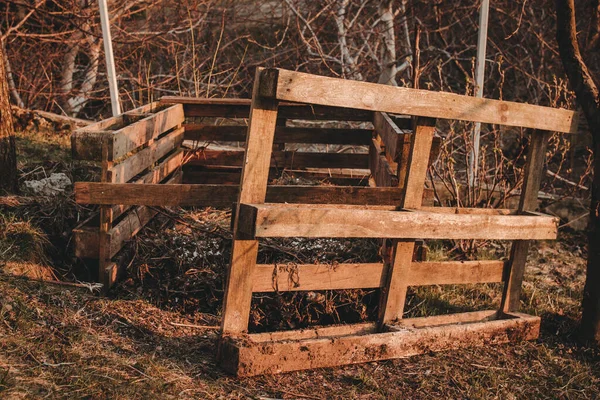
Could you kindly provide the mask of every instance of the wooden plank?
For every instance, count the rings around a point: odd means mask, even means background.
[[[256,205],[244,205],[241,210],[241,214],[256,215],[256,226],[245,225],[239,227],[244,233],[258,237],[315,237],[360,238],[450,239],[472,239],[520,240],[556,239],[558,218],[550,216],[497,215],[457,214],[429,212],[416,212],[394,211],[352,208],[344,208],[337,206],[299,205],[295,207],[291,205],[258,204]]]
[[[117,160],[145,144],[149,141],[158,137],[162,134],[182,124],[184,120],[183,107],[180,105],[174,105],[122,128],[114,132],[113,137],[112,153],[110,155],[112,160]]]
[[[99,255],[99,230],[98,226],[91,226],[81,225],[72,230],[74,246],[75,256],[82,259],[88,258],[93,259],[98,259]]]
[[[345,168],[364,169],[368,168],[368,154],[352,153],[336,153],[314,152],[288,151],[276,151],[272,153],[270,166],[274,168],[304,168],[308,167],[319,168]],[[199,152],[185,164],[193,166],[206,165],[235,166],[242,166],[244,158],[244,151],[218,150],[204,150]]]
[[[418,118],[415,122],[415,129],[411,139],[411,146],[406,165],[405,177],[402,185],[405,196],[399,204],[404,208],[420,208],[423,201],[424,186],[436,124],[436,120],[428,118]],[[404,278],[411,269],[415,244],[414,240],[399,240],[395,239],[392,246],[391,259],[387,276],[388,280],[381,294],[378,321],[380,327],[392,321],[402,318],[408,285]]]
[[[385,146],[385,150],[390,156],[393,161],[397,162],[403,146],[403,141],[405,133],[394,123],[387,113],[375,112],[373,125],[374,123],[375,130],[382,140]]]
[[[257,265],[255,271],[253,279],[253,292],[262,292],[310,291],[379,288],[384,286],[386,282],[386,268],[382,263],[356,264],[345,263],[337,264],[290,264]],[[407,286],[411,286],[487,283],[502,282],[503,272],[506,263],[502,261],[446,261],[444,262],[413,262],[404,279]]]
[[[113,130],[123,126],[125,123],[125,117],[122,115],[113,117],[97,122],[76,130],[72,133],[71,138],[72,155],[73,159],[93,161],[102,161],[102,141],[105,140],[109,147],[109,154],[112,154],[112,140]],[[137,108],[131,111],[131,113],[149,113],[161,105],[157,102],[153,102]]]
[[[371,174],[377,187],[394,187],[396,191],[400,192],[398,185],[398,178],[387,160],[381,148],[375,139],[372,139],[371,144],[369,147],[369,162],[371,170]]]
[[[355,289],[362,288],[378,288],[382,286],[382,279],[385,279],[383,264],[379,263],[363,264],[353,264],[346,263],[333,265],[327,264],[295,264],[257,265],[252,279],[253,283],[253,292],[301,291]]]
[[[518,211],[522,212],[527,211],[535,211],[537,207],[538,192],[540,187],[547,145],[551,135],[548,131],[531,135],[531,142],[529,146],[522,191],[519,204]],[[521,288],[526,266],[526,261],[529,248],[529,241],[525,240],[514,241],[511,249],[507,273],[507,281],[504,287],[500,308],[504,312],[510,312],[517,311],[520,306],[520,300]]]
[[[240,191],[234,223],[231,262],[228,270],[223,307],[223,314],[221,330],[223,335],[232,334],[238,334],[247,330],[248,325],[252,293],[252,281],[258,253],[258,240],[245,238],[238,233],[239,209],[241,203],[250,202],[263,203],[266,197],[267,186],[273,142],[278,116],[277,108],[279,104],[275,101],[260,98],[258,94],[263,88],[262,86],[274,83],[260,78],[271,73],[261,68],[257,68],[253,93],[244,161],[241,180]]]
[[[149,168],[156,162],[166,155],[171,151],[179,146],[183,140],[183,136],[184,132],[183,128],[179,128],[153,143],[153,144],[129,157],[122,162],[114,165],[109,170],[109,181],[113,183],[126,183],[140,173]]]
[[[343,336],[372,334],[376,332],[376,324],[371,322],[362,323],[343,325],[321,326],[299,330],[271,332],[259,333],[250,335],[252,343],[259,343],[288,340],[298,340],[324,338],[334,338]]]
[[[184,113],[186,117],[208,117],[241,118],[245,119],[249,118],[251,99],[207,99],[188,97],[182,97],[164,96],[160,101],[165,104],[184,104]],[[308,120],[357,121],[367,121],[371,122],[373,118],[373,112],[365,110],[349,110],[345,108],[311,105],[292,103],[279,103],[279,117],[287,119]]]
[[[246,338],[225,338],[222,347],[221,365],[225,370],[238,376],[249,376],[361,363],[407,357],[424,353],[453,350],[461,348],[490,345],[536,339],[539,335],[540,318],[521,314],[517,314],[512,318],[487,321],[472,321],[467,323],[438,326],[425,326],[421,328],[412,328],[408,326],[385,333],[361,334],[323,337],[300,340],[286,340],[267,342],[254,342],[251,334]]]
[[[110,249],[109,258],[113,257],[122,249],[126,242],[132,239],[157,213],[155,210],[145,206],[140,206],[129,211],[129,213],[108,232],[110,245],[109,248]]]
[[[403,278],[407,286],[441,285],[460,284],[491,283],[502,282],[503,274],[505,266],[505,262],[492,260],[484,260],[480,261],[455,261],[433,262],[412,262],[406,274]]]
[[[299,127],[291,127],[277,126],[275,136],[274,143],[278,144],[289,143],[328,144],[368,145],[371,139],[373,131],[368,129],[317,128]],[[184,139],[202,142],[218,141],[231,142],[246,142],[247,126],[190,124],[184,125],[185,131]]]
[[[172,154],[167,156],[162,162],[138,179],[132,182],[132,184],[156,184],[163,181],[165,179],[179,168],[180,168],[183,161],[183,155],[184,153],[182,149],[177,149]],[[117,205],[113,205],[112,210],[113,214],[113,218],[117,218],[129,209],[130,205],[121,204]],[[77,196],[76,189],[75,187],[75,196]],[[114,202],[110,204],[116,204]],[[77,188],[77,183],[75,185]]]
[[[449,93],[399,87],[319,76],[280,69],[273,69],[273,74],[278,74],[275,94],[271,92],[261,93],[266,97],[271,95],[278,100],[332,106],[426,117],[468,121],[531,128],[568,133],[577,133],[577,112],[564,109],[557,109],[520,103],[488,99]]]
[[[237,200],[240,185],[208,185],[172,184],[166,186],[162,184],[121,184],[86,182],[75,182],[75,201],[80,204],[97,204],[110,205],[118,202],[124,205],[173,206],[185,207],[190,206],[203,206],[228,207]],[[283,186],[269,186],[267,190],[266,202],[273,203],[329,204],[384,205],[396,205],[403,194],[394,188],[378,188],[330,186],[297,186],[285,185]]]

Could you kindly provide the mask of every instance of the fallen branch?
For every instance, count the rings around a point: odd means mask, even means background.
[[[579,184],[562,177],[557,174],[547,170],[546,173],[549,176],[562,182],[566,183],[570,185],[583,190],[589,190],[589,188],[585,186]]]

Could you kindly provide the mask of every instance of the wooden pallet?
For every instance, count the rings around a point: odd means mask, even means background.
[[[408,356],[425,352],[537,338],[540,319],[518,313],[519,299],[529,240],[557,238],[557,219],[534,213],[549,132],[533,131],[529,150],[521,199],[518,210],[485,210],[423,207],[424,184],[435,132],[436,118],[452,119],[575,133],[577,125],[574,112],[523,104],[329,78],[278,69],[257,69],[238,202],[233,224],[234,234],[232,253],[225,294],[219,362],[227,371],[242,376],[333,366]],[[371,112],[377,134],[370,143],[369,165],[374,186],[384,186],[397,191],[398,195],[391,204],[361,205],[271,204],[267,185],[279,117],[290,109],[285,102],[301,103],[296,109],[332,107],[346,108],[348,116]],[[309,265],[299,266],[299,281],[287,290],[316,290],[376,287],[382,290],[377,323],[315,328],[310,330],[247,335],[252,292],[286,290],[286,280],[275,279],[278,266],[256,264],[260,237],[366,237],[391,239],[390,251],[383,264],[341,264],[332,269]],[[486,312],[408,319],[402,319],[408,286],[476,282],[504,282],[501,309]],[[432,263],[413,261],[416,238],[491,239],[515,240],[508,262]],[[404,136],[386,113],[414,115],[414,127],[410,136]]]
[[[181,145],[184,138],[184,130],[182,126],[184,120],[183,107],[179,105],[165,105],[155,102],[75,131],[72,136],[72,151],[74,159],[93,161],[99,161],[102,167],[101,182],[108,184],[130,183],[139,187],[145,184],[169,184],[181,182],[181,166],[184,154]],[[101,206],[99,214],[91,217],[74,230],[75,253],[77,257],[98,260],[98,279],[107,289],[114,284],[120,271],[114,259],[124,246],[131,239],[156,215],[156,211],[142,204],[136,207],[123,203],[118,197]]]
[[[75,254],[78,258],[100,260],[101,245],[105,254],[100,281],[112,286],[120,267],[115,257],[124,247],[156,214],[151,206],[204,206],[228,208],[237,201],[245,148],[230,150],[209,146],[214,142],[230,142],[245,143],[247,130],[246,124],[250,113],[250,99],[203,99],[180,97],[164,97],[160,102],[138,108],[118,117],[105,120],[75,132],[72,139],[73,158],[102,162],[102,182],[76,182],[75,196],[77,203],[102,205],[102,212],[89,218],[74,229]],[[268,179],[276,179],[282,176],[322,181],[329,186],[307,187],[273,185],[269,187],[268,199],[273,202],[338,204],[397,204],[401,193],[390,188],[368,190],[370,171],[370,155],[364,150],[372,143],[374,112],[351,112],[339,107],[312,107],[290,103],[283,104],[277,122]],[[290,150],[300,145],[347,145],[362,149],[362,153],[343,153]],[[398,124],[387,117],[380,129],[395,129],[402,139],[411,135],[410,119],[397,117]],[[322,123],[334,120],[354,121],[362,124],[363,128],[325,128]],[[195,144],[201,149],[179,148],[182,142]],[[286,126],[289,119],[300,125],[310,122],[309,126]],[[101,231],[101,215],[105,222]],[[439,149],[439,137],[434,143]]]

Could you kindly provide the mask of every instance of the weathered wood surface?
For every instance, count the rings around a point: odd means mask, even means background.
[[[115,117],[111,117],[76,130],[71,134],[71,141],[72,155],[73,159],[93,161],[102,161],[102,143],[104,139],[111,150],[114,130],[124,126],[126,117],[123,114]],[[154,110],[160,107],[160,103],[154,102],[140,107],[127,113],[150,113]]]
[[[288,205],[258,204],[254,205],[246,204],[241,208],[240,217],[244,215],[244,220],[256,221],[256,225],[245,224],[239,229],[250,236],[261,237],[334,237],[357,238],[456,239],[536,240],[556,239],[558,219],[551,216],[456,214],[419,211],[408,212],[336,207],[332,206],[298,205]]]
[[[118,202],[124,205],[169,206],[199,206],[230,207],[237,199],[239,191],[239,185],[211,185],[171,184],[167,186],[160,184],[120,184],[85,182],[76,182],[75,187],[75,201],[80,204],[96,204],[111,205]],[[379,205],[396,205],[403,194],[398,189],[389,187],[373,188],[346,186],[286,186],[268,186],[267,190],[266,201],[270,203],[332,204]]]
[[[289,180],[297,178],[302,179],[306,179],[314,182],[319,181],[325,184],[331,184],[341,186],[368,186],[368,173],[359,170],[352,174],[348,173],[330,172],[332,170],[326,169],[320,171],[316,169],[305,170],[287,169],[284,172],[276,168],[270,168],[269,180],[283,177]],[[234,184],[239,185],[241,178],[241,167],[217,166],[192,166],[188,164],[182,166],[184,173],[183,183],[190,184]],[[429,190],[427,193],[433,199],[432,195]]]
[[[126,183],[140,173],[149,168],[163,157],[173,150],[179,147],[183,140],[183,136],[184,132],[183,128],[179,128],[158,140],[149,146],[127,158],[123,161],[112,166],[108,171],[108,176],[109,182],[116,183]]]
[[[398,206],[405,208],[418,208],[422,207],[424,187],[435,130],[436,120],[429,118],[417,118],[415,122],[415,132],[412,136],[410,149],[406,163],[406,171],[405,178],[402,184],[404,196]],[[402,238],[411,238],[406,236],[397,235],[393,241],[391,260],[387,277],[387,281],[380,298],[378,321],[380,327],[394,320],[402,318],[408,285],[404,278],[411,269],[415,244],[414,240],[398,240]]]
[[[241,118],[245,119],[249,118],[251,99],[204,99],[198,98],[165,96],[160,99],[161,103],[168,104],[183,104],[185,117],[208,117]],[[278,116],[285,119],[337,121],[367,121],[371,122],[373,119],[373,112],[365,110],[352,110],[345,108],[310,105],[294,103],[279,103],[279,109]]]
[[[535,211],[537,207],[538,194],[541,183],[542,173],[546,155],[546,150],[551,133],[547,131],[531,135],[531,141],[529,148],[525,170],[523,186],[518,209],[519,212],[531,211]],[[522,283],[525,271],[527,256],[529,248],[529,241],[525,240],[516,241],[512,244],[507,273],[508,277],[504,288],[501,303],[501,309],[505,312],[517,311],[520,306],[520,298]]]
[[[392,86],[326,77],[280,69],[273,69],[276,90],[260,93],[265,97],[271,97],[281,101],[288,101],[383,112],[435,118],[458,120],[513,126],[569,133],[577,133],[578,121],[577,112],[564,109],[558,109],[514,102],[495,100],[455,94]]]
[[[289,264],[261,265],[256,266],[253,278],[253,292],[270,292],[331,290],[354,289],[379,288],[385,285],[387,268],[381,263],[354,264],[350,263],[332,264]],[[503,261],[448,261],[444,262],[413,262],[403,279],[407,286],[441,285],[458,284],[487,283],[501,282],[505,265]]]
[[[402,190],[396,186],[398,186],[398,178],[396,173],[390,165],[383,151],[375,139],[372,139],[369,149],[369,163],[372,177],[377,187],[395,187],[397,191]]]
[[[110,155],[112,160],[117,160],[136,149],[142,146],[152,139],[156,139],[162,134],[178,126],[184,122],[183,106],[179,105],[175,105],[149,116],[115,131],[113,135],[112,152]]]
[[[223,334],[239,334],[247,330],[252,296],[252,281],[258,253],[258,240],[245,237],[239,234],[237,227],[239,222],[239,208],[241,203],[250,202],[259,204],[265,202],[274,135],[278,117],[278,103],[272,100],[259,98],[258,94],[261,89],[260,77],[266,72],[263,68],[257,68],[250,114],[250,119],[238,202],[234,221],[232,253],[226,282],[221,330]]]
[[[371,139],[373,131],[369,129],[318,128],[298,127],[277,127],[275,134],[274,143],[278,144],[287,143],[328,144],[368,145]],[[189,124],[185,124],[185,140],[191,140],[203,142],[213,141],[236,142],[246,142],[247,126],[221,125]]]
[[[241,376],[249,376],[360,363],[406,357],[430,352],[445,351],[467,347],[484,346],[535,339],[539,336],[540,318],[516,313],[512,318],[480,322],[475,321],[439,326],[428,326],[421,321],[422,328],[410,328],[410,320],[404,320],[400,330],[393,327],[390,332],[367,334],[344,334],[337,336],[320,337],[300,340],[286,340],[263,342],[256,342],[252,340],[253,335],[238,339],[225,337],[222,347],[221,366],[229,372]],[[480,313],[473,315],[479,317]]]
[[[276,168],[284,169],[291,168],[304,168],[308,167],[317,168],[344,168],[365,169],[369,168],[369,158],[368,154],[353,153],[336,153],[314,152],[288,151],[276,151],[272,153],[270,166]],[[204,150],[199,152],[186,163],[191,166],[202,165],[242,166],[244,161],[244,151],[226,150]]]

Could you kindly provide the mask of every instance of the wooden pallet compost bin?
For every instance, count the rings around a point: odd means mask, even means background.
[[[224,369],[240,377],[390,359],[428,352],[538,338],[541,319],[517,312],[528,247],[531,240],[556,239],[558,219],[535,212],[549,131],[576,133],[576,119],[572,111],[437,92],[396,87],[317,76],[280,69],[258,69],[255,81],[239,197],[235,214],[233,247],[225,294],[219,360]],[[343,107],[355,113],[374,112],[375,126],[390,122],[385,113],[414,116],[414,129],[407,147],[399,145],[399,136],[394,129],[382,129],[371,143],[371,163],[374,179],[390,187],[362,189],[360,202],[353,196],[339,196],[334,203],[319,204],[299,189],[297,195],[305,204],[286,204],[267,187],[270,164],[281,112],[280,102],[293,102],[319,107]],[[423,206],[424,185],[437,119],[462,120],[532,129],[520,202],[517,209],[469,209]],[[247,334],[252,295],[256,292],[345,289],[352,288],[377,288],[381,289],[379,316],[377,322],[289,331]],[[370,264],[340,264],[333,269],[317,265],[298,265],[295,285],[290,285],[284,275],[280,280],[275,265],[257,265],[259,239],[272,237],[382,238],[392,240],[391,258],[385,262]],[[408,286],[439,284],[466,284],[503,281],[504,285],[500,309],[495,310],[407,319],[402,317]],[[509,261],[424,262],[412,260],[416,239],[489,239],[513,241]],[[406,163],[394,172],[392,166],[401,152]]]
[[[100,280],[108,288],[114,283],[126,263],[120,257],[125,245],[156,215],[156,206],[204,206],[230,208],[237,200],[239,191],[251,103],[251,99],[204,99],[180,97],[163,97],[160,102],[145,106],[76,131],[72,143],[74,158],[102,162],[102,182],[77,182],[75,186],[76,201],[81,204],[100,204],[101,211],[78,226],[74,231],[75,254],[93,265],[98,263]],[[291,103],[280,103],[268,172],[270,181],[278,183],[284,175],[286,183],[299,179],[325,183],[320,186],[270,185],[267,195],[269,201],[278,203],[371,204],[397,204],[402,192],[398,190],[398,174],[402,175],[412,130],[410,118],[390,116],[372,111]],[[381,148],[382,138],[386,138],[389,146]],[[340,146],[357,152],[339,152]],[[434,147],[439,150],[439,138],[435,138]],[[367,190],[368,185],[381,187],[375,190]]]

